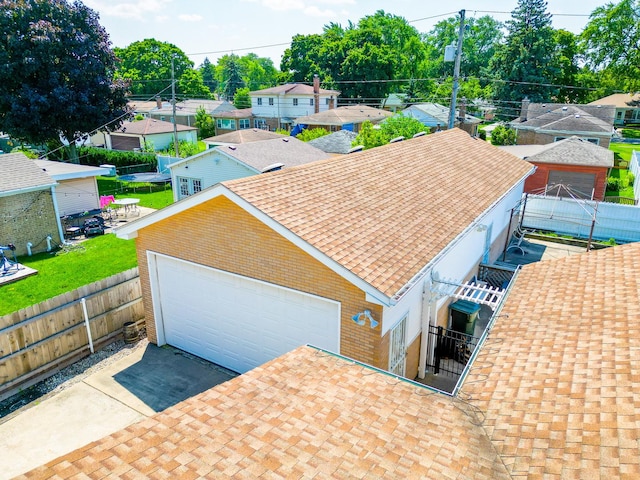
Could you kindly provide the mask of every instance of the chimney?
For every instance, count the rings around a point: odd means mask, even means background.
[[[318,74],[314,74],[313,82],[314,104],[314,113],[318,113],[319,111],[319,99],[320,85],[319,78]]]
[[[520,117],[520,122],[525,122],[527,119],[528,112],[528,108],[530,103],[530,101],[526,96],[522,101]]]
[[[335,100],[333,96],[331,96],[329,100],[329,110],[334,109],[335,107]]]
[[[461,124],[465,123],[466,115],[466,98],[462,97],[460,102],[459,109],[459,120]]]
[[[156,96],[155,98],[156,102],[156,105],[158,109],[161,109],[162,107],[162,101],[160,96]]]

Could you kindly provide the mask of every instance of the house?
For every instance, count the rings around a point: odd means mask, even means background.
[[[469,409],[482,414],[482,425],[513,478],[640,478],[640,456],[638,450],[640,405],[637,400],[640,389],[640,364],[636,361],[638,353],[640,295],[637,286],[640,243],[632,243],[555,260],[540,262],[522,267],[491,329],[491,334],[480,350],[461,389],[462,398]]]
[[[348,130],[340,130],[309,141],[308,144],[327,153],[340,154],[348,154],[353,148],[352,144],[358,135],[356,133]]]
[[[431,102],[415,104],[401,111],[401,114],[407,117],[414,118],[421,122],[433,132],[447,129],[449,124],[450,108],[440,104]],[[462,108],[456,112],[456,116],[454,122],[454,127],[462,129],[473,136],[477,135],[478,126],[481,122],[481,120],[464,112]],[[463,121],[460,120],[463,116]]]
[[[236,110],[236,107],[230,102],[223,100],[189,99],[176,103],[175,114],[175,124],[191,127],[195,126],[197,111],[202,107],[214,120],[220,116]],[[147,113],[150,118],[163,121],[171,122],[174,114],[172,106],[161,103],[158,99],[158,105]]]
[[[303,128],[313,129],[314,128],[322,128],[333,133],[340,130],[348,130],[358,133],[363,123],[368,121],[374,124],[378,124],[394,114],[391,112],[363,105],[350,105],[336,108],[309,115],[299,117],[295,119],[294,124]]]
[[[58,184],[55,190],[55,200],[57,204],[58,214],[62,217],[90,211],[100,209],[100,198],[96,178],[98,176],[111,174],[109,169],[61,162],[38,159],[34,160],[35,164],[55,180]]]
[[[624,126],[630,124],[640,124],[640,93],[630,94],[619,93],[610,95],[589,103],[590,106],[615,106],[614,125],[619,126]]]
[[[25,255],[30,251],[34,253],[50,250],[52,245],[62,244],[63,235],[62,228],[56,203],[56,190],[57,182],[32,160],[21,153],[0,154],[0,169],[3,173],[3,181],[0,185],[0,245],[14,244],[16,248],[15,255]]]
[[[282,138],[288,136],[279,133],[253,128],[255,129],[243,130],[239,130],[203,139],[203,142],[210,148],[221,145],[235,145],[239,144],[273,139]]]
[[[151,145],[155,151],[167,149],[174,140],[174,124],[169,122],[158,120],[151,118],[147,118],[143,120],[131,122],[124,122],[121,127],[114,131],[106,133],[106,148],[112,150],[120,150],[137,151],[144,150]],[[175,127],[179,141],[185,141],[191,143],[197,143],[197,128],[176,124]]]
[[[525,193],[542,194],[548,192],[550,195],[586,199],[604,200],[607,180],[611,169],[614,165],[614,152],[599,146],[579,137],[573,136],[554,143],[543,145],[519,145],[498,147],[526,160],[536,166],[536,172],[525,181]]]
[[[544,104],[531,103],[525,99],[522,104],[520,117],[510,122],[509,126],[517,131],[517,145],[540,144],[549,144],[573,136],[582,138],[604,148],[608,148],[613,134],[613,123],[615,110],[614,106],[598,105]]]
[[[222,181],[246,177],[328,158],[328,154],[295,138],[280,135],[281,138],[216,147],[169,165],[171,176],[175,201],[188,197]]]
[[[381,103],[381,108],[388,111],[395,113],[405,108],[409,98],[408,94],[398,93],[390,93]]]
[[[274,131],[278,129],[288,129],[294,122],[295,118],[335,108],[339,91],[320,89],[319,77],[315,76],[313,86],[298,83],[288,84],[250,92],[252,113],[254,117],[254,127]]]
[[[408,381],[391,377],[371,368],[308,346],[303,346],[243,375],[237,377],[123,429],[28,472],[17,479],[41,478],[58,479],[74,476],[133,478],[284,478],[450,479],[510,480],[505,462],[498,456],[481,423],[464,401],[451,398]]]
[[[510,210],[521,198],[525,179],[533,170],[530,164],[456,129],[368,150],[218,184],[115,230],[119,238],[136,238],[148,336],[158,346],[167,343],[242,373],[302,344],[310,344],[412,379],[424,370],[428,345],[421,338],[431,325],[446,323],[450,296],[424,300],[436,278],[460,286],[477,273],[479,262],[490,263],[501,254],[510,222]]]
[[[253,116],[251,107],[244,109],[238,109],[230,111],[217,113],[213,114],[216,127],[216,135],[220,135],[240,130],[244,130],[251,129],[251,127]]]

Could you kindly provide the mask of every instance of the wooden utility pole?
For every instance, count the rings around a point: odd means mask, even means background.
[[[465,15],[465,11],[463,8],[460,12],[460,22],[458,36],[458,42],[457,47],[454,67],[453,86],[449,117],[448,129],[453,129],[455,122],[455,114],[456,110],[457,94],[459,86],[460,65],[461,59],[462,47],[464,31]]]

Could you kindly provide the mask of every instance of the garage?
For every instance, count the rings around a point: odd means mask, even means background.
[[[149,253],[149,265],[156,326],[159,345],[166,343],[242,374],[303,344],[309,344],[334,352],[339,352],[340,336],[340,306],[338,302],[283,287],[166,256]]]

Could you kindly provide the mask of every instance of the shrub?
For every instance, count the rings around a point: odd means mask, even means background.
[[[607,180],[606,191],[609,192],[616,192],[620,190],[620,178],[614,177],[608,177]]]
[[[634,184],[635,180],[635,176],[632,172],[628,172],[627,177],[628,182],[628,186],[632,187]]]
[[[312,129],[305,129],[295,137],[300,140],[306,142],[329,134],[329,131],[323,128],[314,128]]]
[[[109,150],[101,148],[91,147],[79,147],[78,152],[81,164],[94,166],[98,166],[104,164],[110,164],[119,167],[129,166],[143,164],[149,164],[149,170],[155,170],[157,163],[155,154],[126,151]]]

